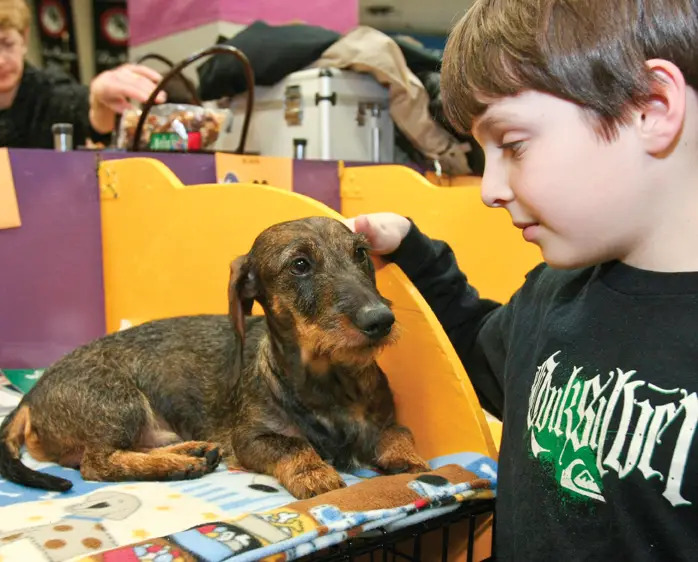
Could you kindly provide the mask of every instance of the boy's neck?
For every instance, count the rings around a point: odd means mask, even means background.
[[[685,167],[685,173],[667,177],[657,183],[658,194],[657,203],[647,224],[647,236],[639,241],[631,253],[620,261],[637,268],[661,272],[698,272],[698,170],[693,163]]]
[[[670,152],[658,157],[651,157],[643,167],[642,176],[644,185],[638,188],[651,193],[643,222],[644,231],[639,233],[638,242],[622,261],[637,268],[661,272],[698,272],[698,92],[687,87],[685,114],[681,133]]]

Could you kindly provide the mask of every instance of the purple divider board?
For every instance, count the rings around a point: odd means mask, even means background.
[[[105,325],[101,225],[97,161],[145,156],[160,160],[178,176],[184,185],[212,184],[216,182],[215,158],[213,154],[139,153],[106,150],[101,152],[79,151],[60,153],[49,150],[14,149],[9,152],[22,222],[21,228],[0,230],[0,263],[3,267],[0,279],[0,369],[45,368],[70,350],[105,334]],[[293,167],[294,191],[316,199],[337,211],[341,209],[338,163],[334,161],[295,160]],[[345,163],[350,166],[367,163]]]
[[[323,203],[338,212],[341,210],[340,184],[338,170],[338,162],[334,161],[306,160],[293,160],[293,192],[305,195]]]
[[[0,369],[44,368],[78,346],[105,334],[105,321],[101,223],[97,169],[98,157],[104,160],[144,156],[158,159],[164,163],[187,185],[215,183],[215,157],[210,154],[137,153],[76,151],[61,153],[49,150],[14,149],[9,152],[22,223],[20,228],[0,230],[0,259],[3,274],[0,278]]]
[[[293,167],[293,191],[308,196],[321,202],[338,212],[341,212],[341,189],[339,175],[339,161],[305,160],[294,160]],[[383,165],[370,162],[344,161],[344,167],[373,166]],[[423,173],[417,166],[410,166],[418,172]]]
[[[99,153],[102,160],[109,160],[139,157],[151,158],[161,161],[177,176],[184,185],[216,184],[216,174],[215,157],[212,153],[193,154],[158,152],[129,152],[104,150]]]
[[[94,154],[86,152],[59,153],[49,150],[14,149],[9,152],[22,224],[19,228],[0,230],[0,262],[2,269],[0,280],[0,368],[14,369],[46,367],[67,352],[105,333],[100,204]]]
[[[338,169],[339,161],[307,160],[293,160],[293,192],[308,196],[321,202],[338,212],[341,211],[340,183]],[[209,153],[203,154],[190,154],[159,152],[146,152],[140,153],[117,151],[102,151],[101,156],[103,160],[136,157],[144,157],[156,159],[168,166],[184,185],[214,184],[217,180],[216,173],[215,156]],[[346,167],[358,166],[381,165],[368,162],[362,162],[344,161]],[[416,166],[411,166],[420,173],[423,172]]]

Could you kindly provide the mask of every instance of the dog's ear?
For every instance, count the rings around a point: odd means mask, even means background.
[[[251,267],[247,256],[243,255],[234,260],[230,265],[230,275],[228,292],[229,304],[229,316],[234,327],[240,337],[244,342],[245,328],[245,315],[251,315],[254,299],[257,294],[257,279],[255,274]]]

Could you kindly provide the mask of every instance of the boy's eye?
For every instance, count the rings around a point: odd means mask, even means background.
[[[503,143],[497,146],[499,149],[511,152],[515,156],[519,154],[522,148],[524,141],[513,141],[511,142]]]

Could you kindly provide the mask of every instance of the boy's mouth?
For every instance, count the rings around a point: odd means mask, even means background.
[[[537,233],[539,229],[539,224],[534,222],[514,222],[513,225],[522,230],[522,234],[524,239],[529,242],[535,241]]]
[[[533,221],[526,221],[528,222],[520,221],[513,221],[514,226],[522,230],[530,226],[533,226],[537,224],[539,224]]]

